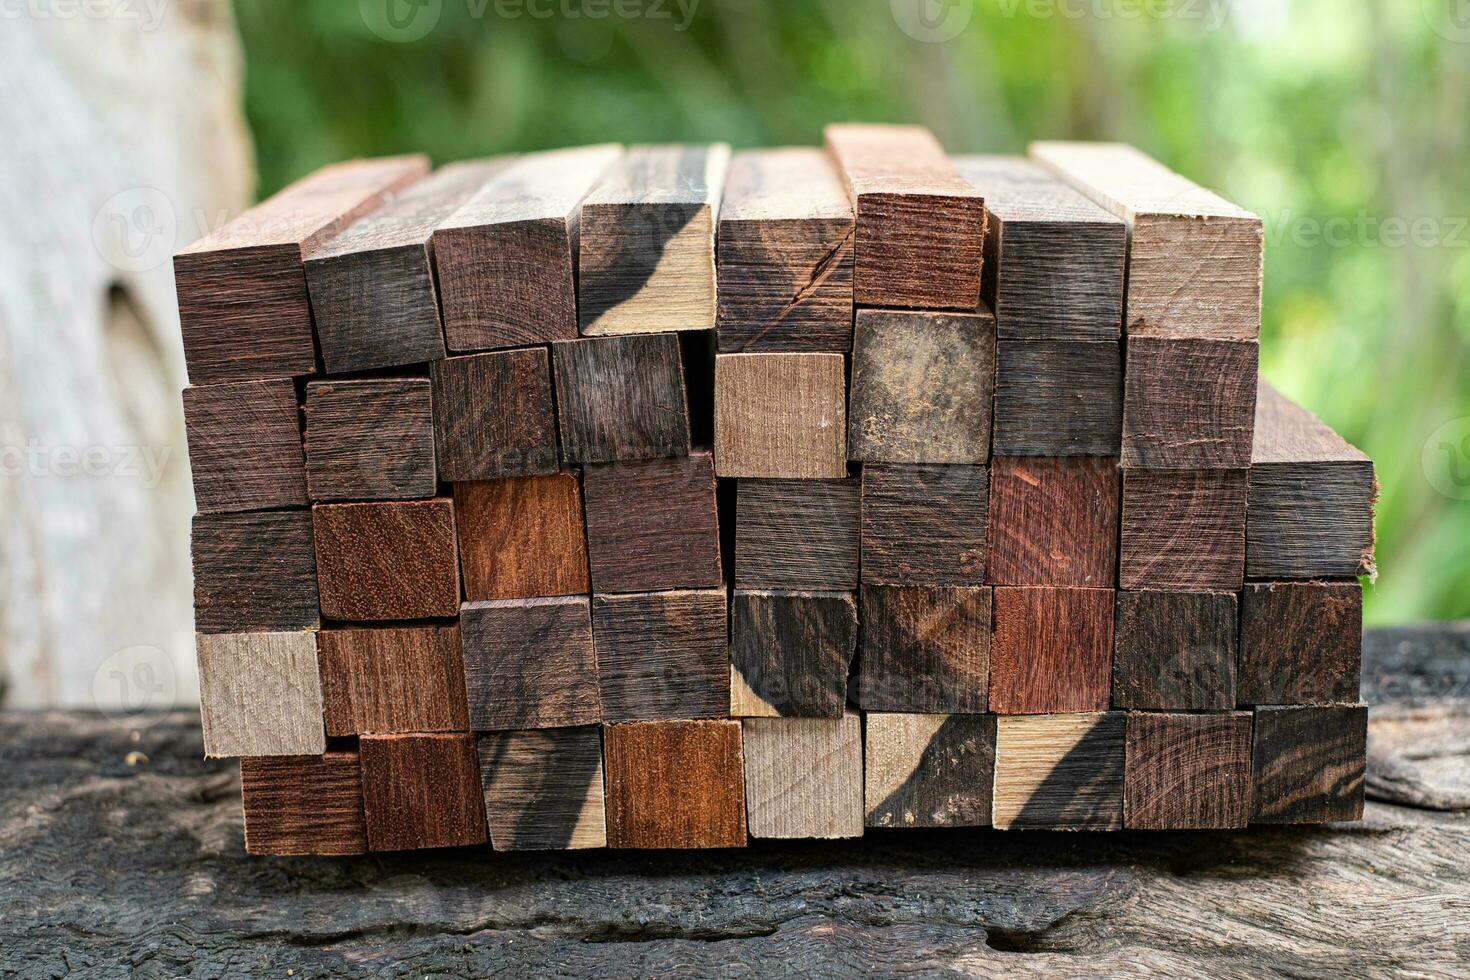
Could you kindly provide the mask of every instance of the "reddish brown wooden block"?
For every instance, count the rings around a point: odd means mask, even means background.
[[[196,506],[199,513],[242,511],[307,505],[300,417],[293,381],[285,379],[189,387],[183,390],[183,408]]]
[[[323,615],[332,619],[352,621],[399,620],[455,616],[459,608],[459,579],[452,503],[447,497],[423,501],[316,505],[312,512]]]
[[[1368,712],[1366,705],[1321,707],[1259,707],[1254,713],[1253,762],[1253,823],[1314,823],[1359,819],[1363,816]]]
[[[461,610],[464,664],[471,727],[476,730],[523,730],[592,724],[601,720],[598,699],[598,668],[594,653],[588,598],[582,595],[551,598],[515,599],[465,603]]]
[[[1127,346],[1123,410],[1122,465],[1127,468],[1152,469],[1242,469],[1250,465],[1256,405],[1258,347],[1256,342],[1184,338],[1131,337]]]
[[[253,855],[292,856],[340,856],[366,853],[368,849],[358,752],[329,752],[323,755],[241,758],[240,769],[246,852]]]
[[[322,630],[317,641],[327,735],[334,736],[469,730],[459,625],[333,629]]]
[[[900,465],[871,464],[863,467],[861,486],[861,566],[863,583],[914,585],[976,585],[984,583],[988,497],[987,469],[979,466]]]
[[[997,587],[994,591],[994,634],[991,647],[989,709],[999,714],[1081,713],[1105,709],[1109,705],[1114,604],[1113,589],[1030,587]]]
[[[585,594],[590,591],[582,502],[577,474],[559,473],[454,484],[454,495],[460,559],[466,599],[473,600]]]
[[[1119,591],[1117,597],[1112,696],[1115,708],[1147,710],[1227,710],[1235,705],[1235,689],[1238,625],[1238,605],[1235,593],[1212,592]]]
[[[721,585],[722,577],[714,472],[710,453],[695,453],[688,456],[633,463],[587,466],[583,475],[592,588],[597,593],[638,592],[680,588],[705,588]]]
[[[1054,585],[1105,587],[1112,585],[1116,568],[1120,481],[1115,459],[1086,457],[1040,458],[995,458],[990,469],[988,581],[1002,585]]]
[[[317,572],[313,550],[313,529],[311,513],[303,509],[234,514],[198,515],[194,518],[191,541],[194,575],[195,629],[203,633],[309,629],[319,623]]]
[[[441,479],[458,481],[555,472],[558,465],[556,418],[553,406],[548,352],[543,347],[447,358],[431,363],[435,443]]]
[[[1132,712],[1127,717],[1124,804],[1124,827],[1135,829],[1224,829],[1245,827],[1250,817],[1252,720],[1249,711],[1212,714],[1179,714]]]
[[[861,592],[861,637],[858,700],[864,710],[938,714],[986,712],[991,639],[992,591],[989,587],[912,587],[863,585]]]
[[[432,497],[437,489],[433,418],[427,378],[375,378],[356,380],[311,382],[306,388],[306,458],[307,482],[311,498],[317,501],[414,499]]]
[[[622,595],[596,595],[592,605],[594,636],[602,716],[605,721],[672,720],[726,717],[730,708],[730,678],[727,627],[726,596],[723,588]]]
[[[368,844],[375,851],[461,846],[486,843],[487,837],[475,737],[469,733],[365,735],[360,740],[363,794]]]
[[[1362,587],[1356,580],[1341,582],[1247,582],[1241,598],[1240,655],[1236,702],[1242,705],[1356,704],[1360,696],[1362,628]]]
[[[608,725],[604,731],[607,833],[608,845],[615,848],[700,848],[743,847],[746,843],[746,829],[741,724],[737,721],[705,721],[648,722]]]
[[[1154,471],[1134,470],[1123,473],[1123,496],[1119,554],[1119,586],[1124,589],[1195,590],[1238,591],[1242,585],[1245,554],[1246,474],[1243,470]]]

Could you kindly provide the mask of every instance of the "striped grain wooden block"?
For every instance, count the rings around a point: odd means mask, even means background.
[[[841,718],[846,708],[849,670],[856,650],[858,619],[856,600],[851,592],[807,592],[736,589],[731,596],[731,645],[730,715],[734,717],[770,717]]]
[[[363,804],[359,754],[355,751],[330,751],[323,754],[241,758],[240,768],[245,850],[248,854],[278,856],[346,856],[366,853],[368,849]]]
[[[714,848],[745,847],[747,833],[741,722],[728,720],[639,722],[606,725],[604,732],[607,834],[609,846],[616,848]]]
[[[1270,705],[1353,704],[1360,699],[1362,628],[1362,586],[1355,580],[1330,582],[1247,582],[1241,596],[1239,672],[1236,699],[1241,706]]]
[[[320,754],[326,749],[322,712],[323,700],[318,668],[316,632],[312,631],[197,634],[201,716],[206,757],[307,755]]]
[[[460,563],[467,600],[503,599],[582,594],[590,592],[585,526],[578,474],[572,471],[552,474],[456,483],[453,488]]]
[[[320,621],[318,586],[311,512],[302,509],[231,514],[198,514],[193,520],[191,540],[194,580],[194,610],[196,630],[203,633],[224,633],[263,630],[287,631],[314,628]]]
[[[487,836],[475,736],[467,733],[363,735],[359,742],[366,828],[369,848],[374,851],[417,849],[485,844]]]
[[[857,688],[857,702],[869,711],[945,714],[986,712],[992,641],[992,589],[979,586],[884,586],[863,584],[861,591],[861,642]]]
[[[550,598],[512,599],[465,603],[461,608],[464,665],[471,728],[478,731],[555,728],[594,724],[601,720],[598,699],[598,667],[594,652],[588,597],[582,595]]]
[[[746,805],[749,834],[754,838],[846,838],[862,836],[864,824],[862,723],[859,715],[850,712],[836,718],[748,718],[742,723]]]
[[[183,411],[195,500],[199,514],[306,506],[307,498],[300,414],[293,382],[289,378],[188,387],[183,390]]]
[[[1115,460],[1101,457],[997,457],[992,461],[989,480],[987,580],[996,585],[1050,585],[1088,587],[1110,587],[1116,574],[1120,497],[1120,478]]]
[[[460,587],[452,500],[446,497],[420,501],[326,504],[315,505],[312,513],[322,614],[332,619],[351,621],[405,620],[455,616],[459,610]]]
[[[988,496],[988,472],[983,466],[870,464],[863,467],[861,479],[861,576],[865,584],[926,585],[980,585],[985,578]]]
[[[974,827],[991,825],[992,787],[996,756],[996,716],[990,715],[906,714],[871,712],[866,715],[865,747],[865,825],[871,827]]]
[[[594,596],[592,607],[597,680],[603,721],[680,720],[727,717],[731,705],[726,593],[722,588]]]
[[[599,337],[553,343],[552,348],[561,449],[564,462],[573,465],[687,455],[690,448],[690,414],[678,337],[667,334],[650,336]]]
[[[548,353],[543,347],[453,357],[433,362],[430,367],[433,396],[433,425],[440,478],[453,482],[556,472],[558,467],[557,430]]]
[[[714,454],[717,476],[728,477],[798,478],[841,478],[847,475],[847,423],[843,356],[835,353],[754,353],[717,355],[715,363]]]
[[[854,590],[858,585],[860,488],[858,479],[828,480],[775,480],[743,479],[736,482],[734,585],[751,589]]]
[[[1246,472],[1242,470],[1213,470],[1175,471],[1125,470],[1123,474],[1122,511],[1119,549],[1119,586],[1124,589],[1195,590],[1239,591],[1243,583],[1245,551]]]
[[[1118,456],[1121,439],[1123,385],[1121,347],[1117,341],[1001,340],[997,342],[993,450],[996,456]]]
[[[1147,710],[1228,710],[1236,705],[1236,668],[1239,628],[1238,601],[1235,592],[1118,591],[1113,660],[1112,700],[1115,708]]]
[[[1116,830],[1122,826],[1125,764],[1125,714],[1121,712],[1000,716],[997,723],[994,792],[994,824],[999,829]]]
[[[308,491],[313,501],[420,499],[434,496],[438,482],[435,463],[434,423],[428,378],[404,378],[314,381],[306,385],[306,468]]]
[[[1251,810],[1251,757],[1252,719],[1249,711],[1199,714],[1132,712],[1127,715],[1124,826],[1133,829],[1227,829],[1247,826]]]
[[[688,456],[640,462],[589,466],[583,471],[591,581],[596,593],[646,592],[666,589],[714,587],[723,584],[714,468],[710,453],[695,453]]]
[[[989,709],[999,714],[1062,714],[1105,710],[1110,704],[1115,594],[1113,589],[1054,587],[997,587],[994,591],[994,632],[990,652]]]
[[[1250,341],[1132,337],[1128,342],[1123,400],[1122,465],[1126,469],[1243,469],[1251,463],[1257,381],[1258,344]]]
[[[1254,710],[1252,823],[1315,823],[1359,819],[1363,816],[1368,709],[1362,705],[1321,707],[1260,707]]]
[[[326,728],[328,736],[469,730],[460,624],[449,626],[339,628],[323,629],[318,635],[318,654]]]
[[[480,734],[478,741],[479,766],[490,839],[493,846],[498,851],[563,850],[605,847],[607,843],[605,820],[603,763],[601,728],[596,725]]]

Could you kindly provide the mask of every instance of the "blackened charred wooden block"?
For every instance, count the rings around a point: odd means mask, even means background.
[[[997,722],[994,715],[888,713],[870,712],[865,718],[865,825],[871,827],[975,827],[991,825]]]
[[[1124,589],[1195,590],[1238,591],[1243,583],[1245,550],[1246,478],[1245,470],[1210,470],[1176,471],[1124,470],[1119,555],[1119,586]]]
[[[1118,456],[1120,443],[1123,388],[1120,343],[1113,341],[1001,340],[997,343],[993,451],[996,456]]]
[[[1002,716],[997,719],[994,790],[994,825],[1001,829],[1114,830],[1122,827],[1125,768],[1125,714],[1121,712]]]
[[[449,482],[556,472],[558,467],[557,428],[547,350],[537,348],[451,357],[430,364],[435,442],[440,477]]]
[[[183,390],[183,410],[195,499],[198,513],[217,513],[306,506],[307,498],[300,415],[294,384],[289,378],[188,387]]]
[[[857,684],[857,701],[865,710],[931,714],[976,713],[987,711],[987,680],[990,669],[992,621],[992,591],[989,587],[879,586],[864,584],[861,590],[861,643]]]
[[[988,470],[983,466],[870,464],[864,467],[861,478],[861,580],[868,584],[983,585],[985,573],[988,498]]]
[[[598,670],[594,650],[588,597],[582,595],[550,598],[514,599],[464,603],[460,611],[466,691],[468,696],[470,728],[478,731],[569,727],[594,724],[601,720],[598,699]]]
[[[851,380],[848,457],[861,462],[985,464],[990,456],[991,414],[995,368],[995,320],[989,313],[940,313],[861,310],[856,315]]]
[[[317,568],[313,544],[312,515],[307,509],[228,514],[199,514],[193,519],[191,543],[194,577],[195,628],[202,633],[303,630],[319,624]]]
[[[725,848],[746,846],[746,823],[741,722],[729,720],[663,721],[610,724],[604,728],[607,840],[612,848]]]
[[[673,334],[592,338],[552,344],[561,450],[566,463],[573,465],[687,455],[690,447],[690,419],[678,338]]]
[[[1238,603],[1235,592],[1145,591],[1118,591],[1113,660],[1113,706],[1120,709],[1155,710],[1228,710],[1236,704],[1236,668],[1239,626]]]
[[[316,371],[316,352],[303,259],[362,215],[378,206],[388,196],[428,174],[429,161],[421,155],[343,162],[323,169],[291,185],[180,251],[172,259],[189,381],[198,384],[310,375]]]
[[[432,242],[447,345],[451,351],[470,351],[522,346],[577,337],[576,267],[581,203],[593,186],[621,154],[620,146],[607,144],[526,154],[513,159],[435,228]]]
[[[318,635],[318,655],[327,735],[333,736],[470,730],[459,624],[448,626],[376,627],[323,629]]]
[[[591,580],[596,593],[644,592],[680,588],[707,588],[722,585],[722,579],[714,471],[710,453],[695,453],[688,456],[642,462],[587,466],[583,473]]]
[[[1355,580],[1330,582],[1246,582],[1241,598],[1240,643],[1237,701],[1241,706],[1265,705],[1353,704],[1360,699],[1362,628],[1362,586]]]
[[[1128,341],[1123,402],[1122,466],[1127,469],[1243,469],[1251,463],[1257,381],[1258,345],[1253,341],[1233,341],[1132,337]]]
[[[976,189],[956,173],[939,143],[928,130],[913,126],[837,124],[825,128],[825,142],[856,211],[855,302],[862,305],[925,309],[975,310],[979,299],[985,217],[984,200]]]
[[[841,718],[846,707],[849,669],[856,649],[858,626],[857,604],[851,592],[806,592],[736,589],[731,599],[731,717]]]
[[[823,839],[861,837],[864,825],[864,787],[862,721],[856,712],[833,718],[749,718],[742,723],[746,805],[749,834],[754,838]]]
[[[351,621],[407,620],[458,615],[460,589],[452,502],[447,497],[421,501],[330,504],[318,504],[311,511],[323,615],[331,619]]]
[[[730,152],[725,144],[633,146],[609,168],[583,201],[581,209],[578,291],[580,332],[587,335],[715,329],[716,317],[715,230]]]
[[[486,843],[487,835],[475,739],[470,733],[428,733],[412,734],[364,735],[359,741],[367,837],[370,850],[379,851],[462,846]]]
[[[1127,715],[1124,826],[1131,829],[1177,830],[1188,829],[1233,829],[1248,825],[1251,809],[1251,763],[1252,717],[1248,711],[1199,714],[1132,712]]]
[[[313,381],[306,386],[306,473],[309,494],[314,501],[421,499],[434,496],[437,488],[433,416],[429,381],[425,378],[374,378],[370,379]]]
[[[853,266],[855,227],[852,206],[829,158],[818,149],[789,148],[739,152],[732,157],[720,210],[717,243],[718,308],[717,331],[720,352],[847,352],[852,348]]]
[[[994,632],[990,653],[989,710],[999,714],[1044,714],[1077,713],[1104,710],[1110,705],[1115,593],[1112,589],[1055,587],[996,587],[994,591]]]
[[[847,474],[846,406],[843,356],[833,353],[718,354],[715,361],[714,455],[717,474],[722,477],[808,478],[842,478]]]
[[[860,483],[856,478],[837,480],[780,480],[740,479],[736,484],[734,577],[736,587],[754,589],[855,590],[859,575]]]
[[[596,595],[592,601],[593,632],[602,717],[607,722],[720,718],[729,716],[731,702],[726,593],[722,588],[619,595]]]
[[[1100,457],[997,457],[991,462],[989,486],[987,580],[996,585],[1059,585],[1089,587],[1111,586],[1116,572],[1120,497],[1120,478],[1115,459]]]
[[[497,851],[564,850],[606,847],[602,741],[600,725],[567,728],[487,733],[479,735],[478,752],[485,807],[491,843]]]
[[[1254,710],[1253,764],[1253,823],[1316,823],[1361,819],[1363,813],[1368,711],[1366,705],[1319,707],[1259,707]]]
[[[277,856],[341,856],[367,853],[359,756],[356,750],[310,755],[242,758],[240,765],[241,790],[244,819],[244,843],[247,854]]]
[[[467,600],[526,598],[590,593],[583,507],[578,476],[574,471],[552,474],[456,483],[453,488],[461,568]]]
[[[322,714],[323,695],[318,672],[317,633],[308,631],[197,635],[201,716],[206,757],[308,755],[322,753],[326,748]]]

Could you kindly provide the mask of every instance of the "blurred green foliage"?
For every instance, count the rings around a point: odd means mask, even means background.
[[[256,137],[261,194],[338,158],[421,150],[443,160],[600,141],[724,140],[739,146],[819,142],[822,124],[837,119],[926,123],[955,151],[1023,152],[1028,139],[1065,137],[1127,140],[1263,216],[1268,224],[1262,372],[1376,459],[1382,491],[1378,514],[1380,581],[1367,592],[1367,616],[1376,623],[1470,615],[1470,499],[1470,452],[1470,419],[1445,434],[1442,424],[1470,416],[1470,182],[1465,161],[1470,100],[1470,21],[1453,21],[1460,0],[721,0],[246,0],[236,10],[246,50],[247,112]],[[925,24],[964,28],[946,42],[915,40]]]

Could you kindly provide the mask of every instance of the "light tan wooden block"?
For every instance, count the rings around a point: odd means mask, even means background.
[[[846,476],[846,417],[844,359],[840,353],[756,353],[716,355],[715,388],[715,469],[719,477],[812,478],[840,478]]]
[[[969,827],[989,825],[991,816],[991,785],[994,767],[995,715],[980,714],[936,714],[869,712],[865,716],[865,824],[871,827]]]
[[[743,723],[747,819],[750,836],[760,838],[831,838],[860,837],[863,832],[863,776],[861,719],[851,711],[840,718],[747,718]]]
[[[206,757],[305,755],[322,755],[326,747],[315,631],[265,633],[197,634],[201,713]]]
[[[1122,828],[1125,760],[1125,712],[998,716],[997,723],[993,823],[998,829],[1017,828],[1093,830],[1113,830]]]

